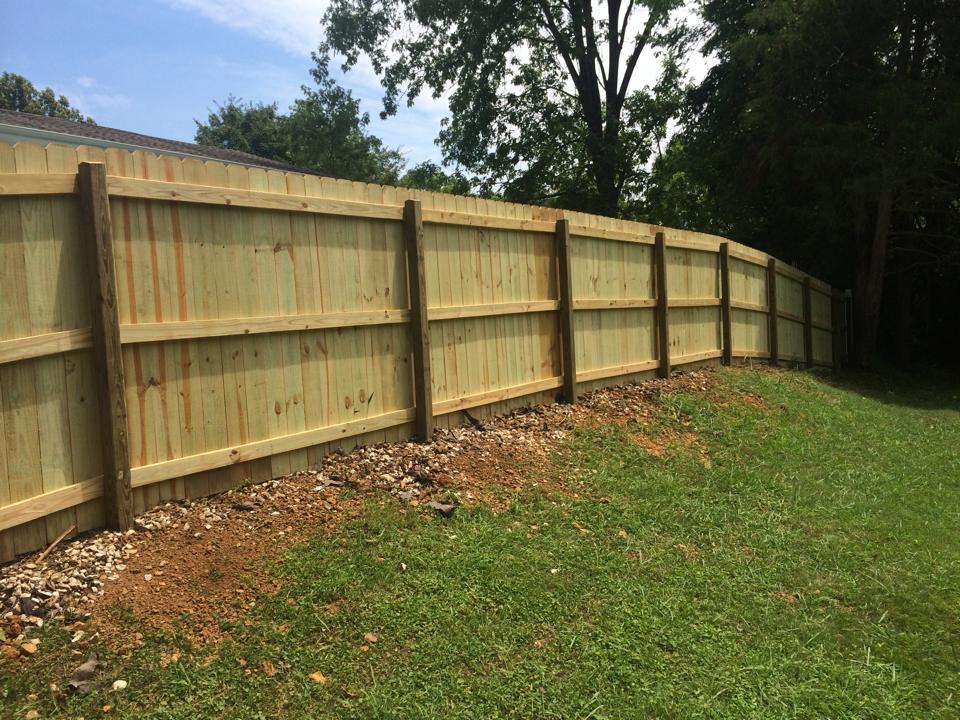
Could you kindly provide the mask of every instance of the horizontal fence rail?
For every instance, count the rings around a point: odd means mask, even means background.
[[[315,465],[328,451],[365,443],[429,436],[434,426],[459,425],[467,412],[487,414],[554,399],[575,401],[579,393],[693,364],[758,360],[825,366],[837,364],[842,313],[832,287],[759,251],[718,237],[577,213],[134,152],[20,143],[0,146],[0,542],[0,560],[41,547],[68,528],[127,527],[134,514],[169,499],[196,497]]]

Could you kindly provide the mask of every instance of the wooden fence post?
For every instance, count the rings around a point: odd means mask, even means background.
[[[720,288],[721,292],[722,364],[727,365],[732,364],[732,333],[731,310],[730,278],[729,269],[729,243],[723,241],[720,245]]]
[[[840,290],[833,288],[831,298],[831,318],[832,340],[832,363],[834,372],[839,372],[842,364],[843,352],[843,345],[845,317],[843,301],[843,295]]]
[[[570,223],[568,219],[558,219],[555,226],[558,278],[559,306],[559,326],[561,339],[563,384],[562,389],[563,399],[570,404],[577,401],[576,363],[572,287],[572,272],[570,258]]]
[[[79,166],[78,181],[88,246],[87,251],[90,280],[93,351],[97,378],[102,442],[103,492],[106,525],[114,529],[127,531],[133,523],[132,491],[128,444],[124,375],[122,362],[111,219],[105,167],[102,163],[82,162]]]
[[[657,232],[655,238],[654,252],[656,295],[656,320],[658,336],[658,376],[662,378],[670,377],[670,361],[668,315],[668,301],[666,279],[666,268],[665,237],[663,232]]]
[[[422,208],[419,200],[407,199],[404,204],[403,229],[408,269],[408,289],[411,314],[411,336],[414,366],[415,434],[420,440],[430,441],[434,425],[430,352],[430,333],[427,309],[424,262]]]
[[[775,258],[769,258],[767,269],[767,283],[769,326],[769,361],[770,365],[774,366],[778,365],[779,360],[778,343],[778,319],[777,296],[777,262]]]
[[[804,278],[802,289],[803,312],[804,320],[803,332],[805,356],[805,363],[807,368],[812,368],[814,363],[813,352],[812,302],[811,293],[811,281],[809,276]]]

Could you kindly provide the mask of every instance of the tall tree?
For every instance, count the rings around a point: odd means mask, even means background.
[[[398,181],[401,186],[441,193],[460,195],[468,195],[472,193],[473,189],[471,181],[458,171],[451,174],[446,172],[436,163],[429,161],[424,161],[407,170]]]
[[[216,110],[209,113],[206,122],[195,121],[196,126],[195,139],[201,145],[241,151],[269,159],[290,162],[290,142],[287,124],[288,118],[279,112],[277,104],[245,103],[232,95],[222,104],[218,104]]]
[[[319,59],[312,73],[317,86],[302,88],[303,96],[295,101],[286,114],[279,112],[276,104],[245,103],[232,97],[209,114],[205,122],[196,121],[196,141],[201,144],[239,150],[267,158],[284,161],[301,168],[332,176],[359,181],[396,184],[403,167],[403,156],[396,150],[387,148],[381,139],[366,131],[370,121],[369,115],[360,111],[359,102],[353,95],[330,78],[325,64]]]
[[[754,0],[708,0],[703,6],[708,48],[720,61],[692,94],[684,129],[655,168],[657,190],[649,198],[655,219],[670,222],[696,202],[703,229],[729,233],[854,288],[857,362],[868,366],[875,355],[886,280],[925,257],[951,263],[956,256],[960,145],[960,15],[948,0]],[[686,192],[686,200],[670,190]]]
[[[0,75],[0,108],[8,110],[61,118],[81,122],[94,123],[93,119],[84,115],[77,109],[71,106],[70,102],[64,95],[58,95],[50,88],[38,89],[24,76],[9,72],[5,72]]]
[[[478,174],[486,191],[496,187],[512,199],[540,201],[553,198],[564,205],[612,215],[620,214],[638,193],[654,139],[663,136],[676,104],[681,76],[679,62],[688,34],[678,15],[681,0],[445,0],[333,0],[326,16],[327,43],[318,53],[324,59],[330,51],[343,55],[346,70],[366,55],[384,84],[384,115],[394,114],[403,100],[410,104],[426,89],[436,97],[449,92],[450,116],[438,140],[447,160]],[[655,88],[637,89],[637,74],[640,63],[660,62],[664,67]]]

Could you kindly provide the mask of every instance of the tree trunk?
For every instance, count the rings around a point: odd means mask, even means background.
[[[913,306],[913,273],[909,270],[901,270],[897,276],[896,289],[896,313],[895,338],[896,354],[898,363],[905,366],[912,364],[914,351],[913,340],[915,330],[912,310]]]
[[[611,145],[600,137],[596,142],[596,149],[591,154],[592,173],[594,178],[596,195],[593,212],[610,217],[619,217],[619,198],[620,194],[617,182],[617,161],[616,144]]]
[[[888,242],[893,200],[892,187],[887,182],[881,191],[878,199],[875,225],[872,237],[862,250],[859,258],[854,291],[854,332],[856,337],[854,360],[859,367],[867,368],[873,364],[876,354],[878,329],[879,325],[884,276],[886,268]]]

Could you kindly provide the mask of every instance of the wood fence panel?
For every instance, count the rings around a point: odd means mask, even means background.
[[[620,242],[589,236],[582,230],[573,234],[571,262],[574,308],[581,307],[574,312],[578,376],[582,377],[580,391],[584,392],[625,380],[623,369],[651,362],[650,368],[633,372],[649,372],[655,367],[656,347],[655,313],[652,304],[654,287],[652,245]],[[622,307],[636,300],[651,301],[647,307]],[[611,229],[592,219],[588,222],[598,230]],[[584,218],[577,218],[583,228]],[[591,309],[583,308],[592,303]]]
[[[813,324],[812,334],[813,340],[813,359],[815,364],[829,366],[833,364],[832,300],[830,292],[824,292],[813,286],[811,292],[811,317]]]
[[[782,363],[802,363],[805,359],[805,352],[803,322],[804,311],[802,282],[793,275],[781,271],[791,272],[782,263],[778,265],[777,289],[778,335],[779,358]]]
[[[89,341],[69,351],[0,365],[0,507],[47,492],[54,492],[100,476],[97,404]],[[88,278],[82,219],[77,196],[64,195],[0,197],[0,341],[89,328]],[[47,543],[74,524],[84,529],[102,524],[102,517],[90,502],[64,509],[9,531],[0,531],[0,559]],[[54,144],[46,148],[26,142],[12,146],[0,145],[0,173],[33,174],[77,172],[77,151]]]
[[[704,360],[711,359],[707,354],[714,353],[713,357],[720,358],[722,332],[720,307],[719,252],[710,252],[670,246],[670,235],[667,235],[666,268],[668,297],[671,365],[680,365],[689,359]],[[716,300],[714,307],[681,307],[679,302]]]
[[[766,312],[767,300],[767,290],[766,259],[762,260],[761,264],[746,261],[737,257],[731,257],[729,262],[730,270],[731,302],[733,306],[731,313],[733,348],[733,356],[742,360],[749,357],[760,358],[768,357],[769,347],[769,326]]]

